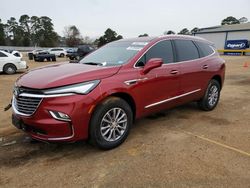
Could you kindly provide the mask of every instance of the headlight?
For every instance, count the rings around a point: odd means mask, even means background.
[[[100,80],[97,80],[93,81],[87,82],[76,84],[70,85],[56,88],[52,89],[44,90],[43,93],[46,94],[59,94],[70,93],[83,94],[87,94],[93,90],[100,82]]]

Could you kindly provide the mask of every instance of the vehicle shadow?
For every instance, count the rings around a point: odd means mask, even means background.
[[[92,157],[96,157],[97,155],[101,155],[106,152],[91,145],[85,141],[80,141],[73,143],[49,143],[38,141],[34,141],[24,133],[19,133],[16,135],[14,135],[8,138],[4,141],[0,142],[0,167],[13,167],[22,166],[28,163],[40,160],[44,160],[47,162],[59,161],[61,159],[80,159],[88,156]],[[126,144],[127,145],[123,144],[122,146],[109,151],[112,152],[117,152],[117,150],[121,151],[127,147],[133,146],[132,142],[134,142],[133,140],[138,138],[138,135],[142,135],[144,136],[152,131],[152,129],[156,129],[160,126],[164,125],[170,128],[174,126],[178,126],[178,122],[174,125],[168,124],[168,120],[185,119],[190,117],[181,114],[196,113],[198,110],[197,105],[193,103],[190,103],[170,110],[163,111],[146,117],[141,119],[137,120],[132,128]],[[164,122],[162,124],[158,122]]]
[[[0,77],[1,75],[6,76],[12,76],[19,75],[23,74],[27,72],[27,70],[25,71],[19,71],[14,74],[10,74],[10,75],[3,72],[0,72]]]

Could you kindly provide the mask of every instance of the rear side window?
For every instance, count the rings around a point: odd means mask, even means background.
[[[203,57],[208,56],[214,53],[214,51],[210,45],[206,43],[195,41],[196,45],[199,47],[200,51],[200,56]]]
[[[5,53],[0,52],[0,57],[7,57],[7,55],[3,54]]]
[[[176,51],[177,59],[178,63],[180,61],[186,61],[196,59],[200,58],[199,57],[199,53],[197,48],[193,42],[194,41],[188,40],[174,40]]]
[[[173,51],[171,41],[167,40],[163,41],[162,41],[156,44],[148,50],[148,52],[138,61],[137,66],[144,66],[149,59],[154,58],[162,58],[164,63],[165,64],[174,62]]]

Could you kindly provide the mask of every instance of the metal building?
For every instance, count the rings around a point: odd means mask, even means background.
[[[228,41],[231,41],[235,43],[234,41],[246,41],[245,48],[246,49],[250,48],[249,47],[250,41],[250,22],[246,23],[230,25],[223,25],[199,29],[194,35],[200,37],[204,38],[214,43],[217,49],[243,49],[238,47],[240,47],[240,45],[230,45],[235,47],[237,48],[228,48]]]

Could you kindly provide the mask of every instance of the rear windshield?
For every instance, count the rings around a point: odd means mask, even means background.
[[[148,43],[144,42],[139,42],[117,41],[108,44],[101,48],[95,51],[88,55],[79,62],[82,63],[87,63],[100,64],[103,66],[110,66],[121,65],[126,63],[140,51],[144,48],[143,47]]]

